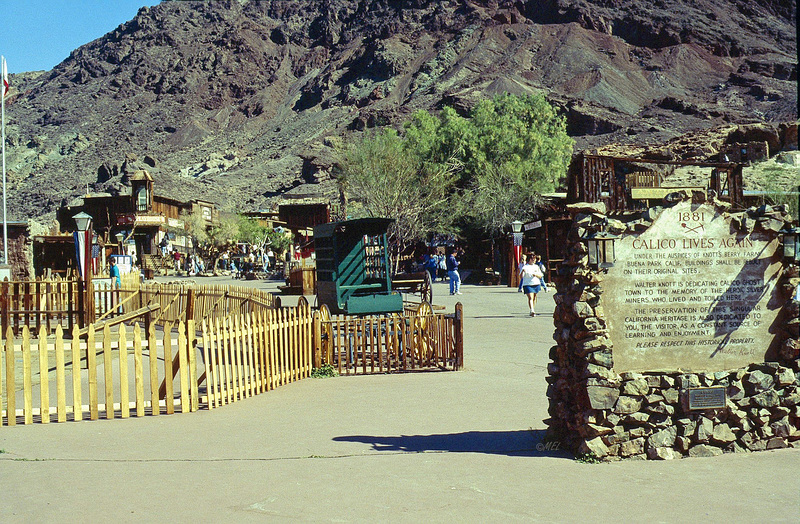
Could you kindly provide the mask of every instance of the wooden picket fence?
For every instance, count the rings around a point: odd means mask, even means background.
[[[209,409],[240,400],[310,376],[312,369],[312,337],[313,316],[308,305],[258,312],[202,322],[199,336],[195,336],[194,321],[166,323],[161,331],[152,322],[146,332],[137,323],[132,326],[120,325],[116,334],[107,326],[98,334],[91,325],[84,333],[75,325],[71,340],[66,340],[62,328],[58,325],[52,337],[41,327],[37,340],[32,340],[30,331],[24,326],[21,339],[16,341],[11,328],[7,330],[4,347],[0,354],[0,401],[4,406],[0,424],[15,425],[19,417],[25,423],[58,421],[90,419],[95,421],[103,411],[106,418],[137,416],[174,413],[177,405],[180,412],[190,412],[204,407]],[[104,403],[98,398],[98,392],[105,392]]]
[[[202,346],[208,409],[213,408],[243,399],[310,376],[312,371],[312,334],[313,318],[309,306],[301,304],[297,307],[266,310],[237,316],[222,320],[202,320]]]
[[[356,317],[341,315],[328,319],[323,315],[317,315],[314,333],[319,338],[315,346],[318,350],[316,368],[325,363],[331,365],[341,374],[370,374],[439,369],[444,370],[459,370],[463,365],[463,307],[458,303],[454,314],[434,313],[430,307],[422,307],[399,314]]]
[[[81,309],[78,279],[65,279],[55,277],[51,279],[38,278],[34,281],[17,282],[5,280],[0,285],[0,316],[3,334],[10,325],[16,336],[20,334],[23,326],[37,331],[43,326],[50,332],[57,324],[68,329],[72,328]]]
[[[82,328],[75,321],[68,332],[58,321],[50,331],[45,317],[28,325],[18,322],[19,336],[8,323],[0,349],[0,425],[75,420],[106,418],[167,414],[217,408],[311,376],[313,368],[329,363],[342,374],[387,373],[401,371],[459,369],[463,366],[463,323],[460,303],[453,314],[434,313],[428,304],[402,314],[364,317],[330,317],[325,307],[314,312],[302,296],[295,307],[279,307],[272,295],[247,289],[174,286],[142,286],[129,281],[122,288],[109,290],[108,307],[101,297],[98,322]]]
[[[99,318],[109,318],[130,312],[135,309],[129,301],[121,306],[121,302],[135,293],[139,285],[139,272],[133,272],[122,277],[122,286],[118,289],[109,282],[94,282],[92,295],[86,294],[84,281],[77,277],[64,277],[38,278],[32,281],[0,281],[0,326],[3,334],[10,325],[16,337],[20,335],[24,326],[37,334],[42,326],[50,334],[59,325],[69,333],[75,325],[84,326],[94,322]]]
[[[139,285],[128,288],[123,285],[120,295],[126,300],[123,309],[128,312],[149,304],[159,304],[161,307],[159,315],[154,319],[157,323],[187,321],[187,314],[199,323],[202,319],[221,320],[234,316],[276,308],[275,296],[268,292],[256,289],[231,286],[215,286],[188,284],[169,284],[153,283]]]
[[[31,340],[31,334],[27,327],[23,328],[21,340],[16,341],[10,328],[6,332],[4,348],[0,353],[0,404],[5,405],[0,421],[5,420],[6,425],[15,425],[20,418],[26,425],[34,422],[49,423],[54,416],[56,421],[98,419],[102,411],[105,418],[127,418],[133,413],[138,416],[174,413],[176,405],[185,413],[199,408],[194,340],[187,340],[185,333],[194,329],[191,320],[189,325],[177,324],[177,335],[170,326],[158,334],[153,323],[145,334],[137,322],[132,326],[121,325],[114,334],[107,325],[99,334],[90,326],[83,338],[78,327],[74,326],[71,340],[66,340],[61,326],[56,326],[54,336],[48,336],[42,326],[38,334],[38,341]],[[179,355],[181,365],[179,383],[174,385],[171,366],[173,353]],[[167,385],[167,395],[159,399],[159,376]],[[33,386],[34,379],[38,379],[39,387]]]
[[[24,326],[37,334],[42,325],[50,335],[58,324],[69,333],[76,324],[82,327],[95,322],[120,316],[149,305],[158,304],[161,308],[153,321],[160,325],[182,321],[187,322],[187,315],[198,321],[208,318],[226,318],[231,315],[247,314],[277,307],[274,295],[265,291],[249,288],[230,286],[207,286],[153,283],[141,284],[138,271],[123,276],[119,289],[107,282],[94,282],[91,301],[87,300],[83,281],[79,278],[38,278],[34,281],[0,282],[0,326],[3,334],[10,325],[16,337],[20,335]],[[91,308],[91,313],[87,314],[87,308]]]

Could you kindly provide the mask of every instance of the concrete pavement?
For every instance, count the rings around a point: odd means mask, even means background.
[[[435,283],[435,302],[452,310],[457,298],[465,310],[465,367],[464,371],[304,380],[213,411],[131,419],[0,428],[0,522],[68,522],[110,520],[125,522],[307,521],[312,522],[474,522],[679,521],[800,522],[800,450],[786,450],[664,462],[634,461],[606,464],[584,464],[542,445],[547,406],[545,375],[553,329],[550,316],[529,317],[524,296],[511,288],[464,286],[462,296],[449,297],[445,284]],[[541,295],[540,313],[553,313],[552,295]],[[268,287],[276,284],[253,280],[247,284]]]

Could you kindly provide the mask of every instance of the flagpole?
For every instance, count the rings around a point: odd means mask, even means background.
[[[0,124],[2,140],[2,180],[3,202],[3,237],[4,259],[4,264],[8,266],[8,242],[7,219],[6,190],[6,162],[5,145],[6,141],[5,136],[5,86],[3,82],[0,86]],[[3,80],[4,81],[7,68],[4,56],[0,56],[0,67],[3,73]]]

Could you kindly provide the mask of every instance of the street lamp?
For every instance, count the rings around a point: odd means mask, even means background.
[[[94,297],[92,279],[91,259],[92,239],[92,231],[91,229],[92,217],[85,212],[81,212],[72,217],[76,222],[77,230],[75,233],[75,239],[77,248],[79,268],[83,277],[85,290],[83,294],[84,320],[83,318],[84,327],[94,322]]]
[[[589,265],[595,269],[606,269],[614,266],[615,258],[615,240],[619,238],[618,236],[605,232],[600,231],[580,239],[586,242],[588,250],[589,260]]]
[[[92,220],[92,216],[84,212],[81,212],[71,217],[75,220],[78,231],[84,232],[90,229],[90,224]]]
[[[86,270],[90,263],[91,257],[91,227],[92,217],[83,211],[71,217],[75,220],[77,228],[76,236],[76,244],[79,249],[77,250],[79,269],[85,279],[91,272]]]
[[[124,255],[123,246],[123,241],[125,236],[123,232],[119,231],[121,232],[119,232],[115,234],[115,238],[117,241],[119,252],[120,255]]]

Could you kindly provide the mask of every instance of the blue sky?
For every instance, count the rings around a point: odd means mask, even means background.
[[[161,0],[0,0],[0,54],[6,57],[9,73],[40,70],[49,70],[69,56],[72,50],[100,37],[133,18],[140,7],[157,5]]]

